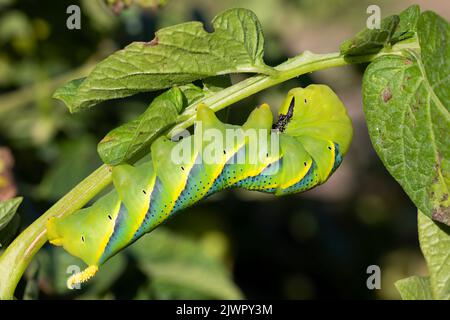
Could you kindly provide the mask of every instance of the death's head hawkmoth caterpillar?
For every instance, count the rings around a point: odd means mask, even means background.
[[[62,246],[71,254],[82,259],[89,267],[68,279],[68,286],[85,281],[94,275],[99,266],[115,254],[164,222],[175,213],[214,193],[227,188],[242,188],[282,195],[305,191],[325,182],[340,164],[349,147],[353,132],[351,121],[342,102],[330,88],[324,85],[311,85],[305,88],[292,88],[280,108],[278,121],[274,125],[272,113],[267,103],[257,107],[242,126],[229,125],[219,121],[212,110],[201,104],[197,110],[197,122],[195,134],[176,142],[160,136],[151,146],[151,159],[136,166],[125,164],[115,166],[112,173],[114,189],[90,206],[65,217],[49,219],[47,224],[48,238],[52,244]],[[180,151],[184,155],[175,160]],[[230,138],[229,132],[238,133]],[[196,130],[199,123],[203,131]]]

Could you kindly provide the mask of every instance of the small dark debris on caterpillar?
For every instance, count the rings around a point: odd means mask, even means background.
[[[285,128],[289,122],[293,115],[294,111],[295,102],[295,98],[293,97],[290,103],[287,114],[280,114],[278,119],[276,123],[271,127],[281,132],[282,132],[286,129]]]

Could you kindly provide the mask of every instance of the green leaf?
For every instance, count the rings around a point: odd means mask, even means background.
[[[420,15],[420,7],[417,5],[412,5],[398,15],[389,16],[383,19],[380,24],[380,29],[372,29],[366,28],[360,32],[353,38],[342,43],[340,49],[342,55],[353,56],[379,53],[384,47],[392,45],[402,40],[414,37],[416,33],[418,20]]]
[[[429,83],[433,85],[433,92],[440,101],[443,107],[448,111],[450,110],[450,24],[444,19],[433,12],[428,11],[423,13],[420,17],[418,25],[418,35],[425,72]]]
[[[446,21],[434,14],[424,12],[419,19],[418,34],[422,52],[422,56],[412,50],[407,57],[388,55],[380,57],[370,64],[365,73],[363,81],[363,103],[370,136],[375,149],[389,172],[400,184],[418,208],[433,219],[450,225],[449,193],[450,175],[450,142],[447,135],[450,130],[450,95],[448,91],[450,78],[450,27]]]
[[[58,88],[53,94],[53,98],[58,99],[62,101],[68,106],[74,105],[79,86],[82,84],[85,79],[86,78],[78,78],[80,79],[75,79],[63,86]]]
[[[191,84],[190,84],[185,85],[180,87],[185,97],[186,106],[187,104],[186,109],[191,105],[199,101],[205,97],[207,97],[206,96],[208,92],[205,90],[195,85]]]
[[[450,141],[448,137],[450,130],[450,25],[446,20],[434,13],[429,11],[423,13],[420,17],[418,24],[418,35],[423,63],[422,73],[430,89],[430,96],[428,97],[430,104],[439,109],[440,112],[436,114],[432,113],[433,132],[436,149],[435,174],[433,179],[432,212],[433,219],[444,223],[450,226],[450,201],[449,197],[450,175]]]
[[[81,83],[68,83],[69,88],[61,89],[57,97],[62,97],[67,104],[71,112],[76,112],[94,105],[102,101],[129,96],[140,92],[158,90],[221,74],[244,72],[271,73],[273,69],[264,64],[263,57],[263,51],[264,41],[261,26],[254,13],[246,9],[235,8],[219,14],[213,21],[214,32],[210,33],[206,32],[200,22],[189,22],[162,29],[157,32],[155,38],[149,42],[136,42],[113,54],[98,64],[88,77]]]
[[[0,249],[5,248],[8,246],[15,237],[19,229],[21,220],[20,215],[16,214],[15,214],[10,221],[4,228],[0,230]]]
[[[130,247],[131,253],[135,256],[142,271],[151,277],[153,290],[156,290],[157,298],[187,299],[192,298],[238,299],[242,298],[242,294],[232,281],[229,271],[224,267],[222,262],[214,258],[207,255],[199,244],[191,240],[176,235],[171,233],[166,230],[159,228]]]
[[[185,104],[183,94],[179,87],[174,87],[154,99],[146,111],[136,119],[130,122],[124,124],[110,131],[99,143],[97,149],[102,160],[107,164],[114,165],[124,162],[135,156],[137,151],[149,152],[149,147],[156,137],[176,121],[179,114]]]
[[[408,278],[397,281],[395,285],[401,296],[403,300],[432,300],[433,298],[431,290],[430,282],[429,277],[423,277],[413,276]]]
[[[182,91],[186,98],[186,105],[184,113],[190,113],[190,109],[194,108],[195,109],[200,100],[204,99],[232,85],[231,80],[229,75],[221,75],[208,78],[202,80],[203,87],[201,88],[197,86],[192,84],[188,84],[181,87]],[[218,112],[216,114],[221,121],[223,121],[223,114],[228,112],[228,108],[227,110],[221,110]]]
[[[445,174],[443,169],[447,170],[450,148],[445,132],[450,132],[450,118],[448,112],[434,94],[432,87],[425,76],[421,61],[417,60],[417,55],[409,58],[396,56],[386,56],[376,60],[367,68],[363,82],[363,104],[370,136],[375,150],[392,176],[396,179],[419,209],[438,220],[450,224],[448,192],[448,180],[444,180],[444,175],[448,175],[448,170]]]
[[[379,29],[370,29],[366,28],[360,32],[352,39],[346,41],[341,44],[340,49],[341,54],[349,56],[372,54],[378,53],[384,47],[389,44],[394,33],[400,21],[399,15],[392,15],[381,20],[380,27]]]
[[[434,299],[445,300],[450,300],[450,265],[449,261],[450,255],[450,227],[434,221],[419,211],[418,216],[419,240],[421,248],[426,260],[428,268],[432,294]]]
[[[230,80],[228,76],[218,76],[203,80],[203,89],[191,84],[184,85],[170,89],[154,99],[145,112],[136,119],[120,126],[109,132],[98,144],[98,153],[104,162],[111,165],[116,165],[140,156],[149,151],[150,144],[163,132],[176,122],[177,118],[182,110],[191,108],[200,100],[205,98],[231,84]]]
[[[0,202],[0,230],[4,229],[10,222],[13,218],[17,210],[23,199],[22,197],[17,197],[15,198],[14,198],[3,201]]]
[[[400,19],[399,23],[391,40],[391,45],[399,41],[407,39],[412,37],[416,34],[418,21],[420,16],[420,7],[417,5],[412,5],[405,10],[399,14]]]

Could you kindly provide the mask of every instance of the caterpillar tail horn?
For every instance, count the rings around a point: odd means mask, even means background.
[[[93,265],[89,266],[84,270],[75,274],[68,278],[67,283],[67,287],[70,289],[74,289],[77,284],[80,284],[87,281],[95,275],[98,270],[98,266],[96,265]]]

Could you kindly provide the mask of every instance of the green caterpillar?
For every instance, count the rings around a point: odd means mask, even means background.
[[[305,191],[325,182],[340,164],[349,147],[353,133],[352,124],[344,106],[337,96],[329,87],[322,85],[311,85],[306,88],[293,88],[280,108],[278,121],[274,124],[271,110],[265,103],[254,110],[242,127],[222,123],[216,117],[213,111],[204,105],[198,107],[195,134],[175,143],[162,136],[151,145],[151,160],[135,166],[125,164],[114,167],[112,173],[114,189],[90,206],[65,217],[49,219],[47,224],[48,238],[52,244],[62,246],[71,254],[82,259],[89,267],[68,279],[68,287],[86,281],[95,274],[99,266],[115,254],[158,226],[179,211],[218,191],[236,187],[282,195]],[[227,136],[230,131],[238,134],[232,139]],[[179,161],[173,161],[176,154],[183,154]],[[197,132],[198,123],[202,123],[202,132]],[[205,161],[208,153],[215,161]],[[221,141],[211,137],[228,137]]]

